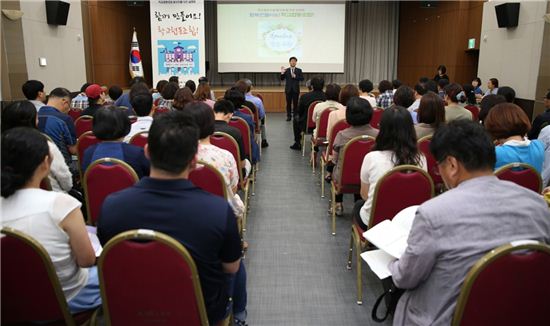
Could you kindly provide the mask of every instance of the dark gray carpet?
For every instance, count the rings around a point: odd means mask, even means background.
[[[251,326],[260,325],[380,325],[372,320],[370,316],[374,301],[382,292],[380,282],[367,266],[363,264],[363,306],[356,305],[355,261],[351,272],[346,269],[351,223],[352,195],[346,195],[344,201],[345,215],[337,219],[337,236],[331,236],[330,216],[327,211],[330,188],[326,188],[326,198],[320,198],[319,174],[312,174],[307,150],[304,158],[300,152],[288,149],[292,142],[292,123],[284,121],[285,115],[270,113],[267,120],[267,136],[270,146],[263,150],[255,196],[251,200],[251,210],[248,221],[248,231],[245,236],[250,245],[246,260],[248,275],[248,321]]]

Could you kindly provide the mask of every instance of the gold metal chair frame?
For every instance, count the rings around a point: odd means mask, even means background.
[[[85,172],[82,180],[81,180],[85,197],[85,200],[87,212],[87,225],[93,225],[92,221],[91,210],[90,212],[89,194],[87,182],[87,177],[92,168],[96,166],[101,164],[108,163],[119,165],[126,169],[130,173],[134,179],[134,183],[138,182],[139,178],[137,174],[131,166],[127,163],[121,160],[115,158],[107,158],[103,158],[96,160],[90,164]]]
[[[501,174],[509,170],[511,170],[517,168],[526,169],[530,170],[535,173],[538,177],[538,194],[542,193],[543,186],[543,182],[540,173],[532,166],[528,164],[524,163],[517,162],[513,162],[505,165],[501,167],[494,171],[494,175],[498,177]]]
[[[321,184],[321,198],[325,198],[325,168],[327,164],[330,160],[330,158],[332,154],[328,152],[329,149],[334,150],[333,144],[331,143],[330,139],[326,140],[328,141],[326,148],[327,148],[327,152],[325,152],[325,155],[320,155],[320,169],[321,174],[320,178]],[[335,126],[339,123],[343,121],[345,121],[345,119],[337,122]],[[335,141],[336,137],[334,137]],[[346,129],[341,129],[344,130]]]
[[[317,104],[323,102],[321,101],[313,101],[309,106],[307,111],[306,124],[306,130],[301,132],[301,140],[302,152],[302,156],[305,157],[305,135],[307,134],[308,124],[308,119],[311,115],[311,119],[313,120],[313,111],[315,107]],[[311,114],[310,116],[310,112],[311,110]]]
[[[121,242],[129,240],[146,240],[159,242],[169,247],[178,253],[190,268],[192,274],[191,278],[195,293],[196,303],[200,314],[201,325],[206,326],[209,324],[205,306],[204,299],[199,279],[199,275],[194,261],[192,257],[184,246],[173,238],[163,233],[155,231],[142,229],[130,230],[119,234],[108,241],[103,250],[98,262],[98,271],[100,283],[100,288],[103,305],[104,317],[107,325],[111,324],[108,300],[105,290],[105,283],[103,273],[103,268],[105,257],[114,246]]]
[[[338,160],[337,166],[339,169],[339,171],[343,171],[342,167],[344,166],[345,159],[346,155],[345,155],[349,147],[356,142],[364,140],[376,140],[372,137],[367,135],[362,135],[355,137],[348,141],[343,148],[340,155],[341,159]],[[332,236],[336,236],[336,211],[335,213],[336,207],[336,201],[337,186],[340,187],[340,184],[336,185],[334,177],[331,182],[331,208],[332,230]],[[324,186],[322,190],[324,192]],[[340,180],[337,181],[340,183]]]
[[[212,135],[216,136],[220,136],[227,139],[231,141],[236,149],[237,159],[238,160],[237,165],[239,177],[241,188],[244,193],[244,203],[245,207],[244,212],[242,219],[242,225],[240,229],[241,233],[246,231],[246,226],[248,214],[249,204],[249,187],[251,180],[251,176],[245,179],[242,172],[242,163],[239,150],[238,151],[239,146],[235,139],[230,135],[226,133],[222,132],[216,132]],[[253,171],[251,171],[252,176]]]
[[[71,326],[76,326],[76,323],[70,311],[64,294],[51,259],[44,247],[36,240],[30,236],[25,234],[24,233],[9,227],[3,227],[0,232],[5,235],[15,238],[22,241],[33,249],[41,258],[55,293],[56,298],[63,315],[66,325]]]
[[[462,285],[453,316],[452,323],[453,326],[460,326],[463,314],[472,288],[480,273],[494,261],[503,256],[505,256],[514,252],[527,250],[544,252],[550,255],[550,245],[539,242],[531,242],[517,245],[514,245],[510,243],[500,246],[492,250],[479,259],[469,271],[466,276]]]
[[[352,222],[350,245],[349,249],[347,269],[352,270],[352,264],[353,252],[355,249],[355,253],[357,265],[356,278],[357,276],[357,304],[362,306],[362,260],[360,255],[367,246],[369,242],[361,240],[360,232]],[[429,180],[431,187],[431,197],[434,198],[434,184],[429,174],[417,166],[411,165],[402,165],[395,167],[384,174],[379,180],[376,185],[373,197],[372,205],[374,207],[378,199],[378,193],[381,185],[386,178],[394,173],[403,171],[416,172],[421,174]],[[371,208],[369,219],[369,229],[372,225],[375,211]]]
[[[77,138],[77,142],[76,144],[77,150],[78,168],[80,179],[81,181],[83,177],[82,164],[83,157],[80,157],[79,153],[81,152],[79,150],[81,139],[87,136],[91,135],[95,137],[92,131],[89,131],[84,133]]]
[[[323,139],[327,141],[329,140],[326,138],[314,139],[312,133],[310,144],[311,142],[311,158],[312,172],[315,173],[315,163],[317,159],[316,154],[314,150],[317,140]],[[321,116],[326,110],[330,110],[330,112],[338,110],[336,107],[327,107],[321,112]],[[316,121],[316,129],[320,127],[319,124],[320,120]],[[328,117],[327,119],[327,132],[328,130]],[[322,145],[321,145],[319,146],[324,146]],[[320,161],[322,161],[321,158]]]
[[[149,133],[149,131],[141,131],[133,135],[130,139],[128,143],[131,144],[133,144],[134,139],[136,139],[143,136],[144,135],[148,135]]]

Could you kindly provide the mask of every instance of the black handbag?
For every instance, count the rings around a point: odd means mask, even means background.
[[[405,290],[397,288],[393,282],[392,278],[389,277],[382,280],[382,285],[384,289],[384,293],[378,297],[373,307],[371,316],[374,321],[379,322],[384,322],[387,318],[389,314],[394,314],[397,304],[401,296]],[[377,311],[380,304],[385,297],[386,305],[386,312],[382,318],[378,317]]]

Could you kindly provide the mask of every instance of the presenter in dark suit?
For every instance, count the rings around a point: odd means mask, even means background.
[[[281,80],[285,80],[286,107],[287,117],[287,121],[291,120],[292,111],[296,116],[297,112],[298,101],[300,90],[300,81],[303,81],[304,79],[301,69],[296,67],[297,59],[296,57],[290,57],[289,61],[290,67],[286,68],[286,70],[284,66],[281,67]]]

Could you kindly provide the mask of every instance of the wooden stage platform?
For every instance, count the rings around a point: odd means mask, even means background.
[[[264,105],[266,112],[286,112],[286,99],[284,91],[284,86],[274,86],[272,87],[261,87],[253,88],[253,92],[257,93],[261,93],[264,101]],[[215,86],[211,88],[214,91],[216,98],[221,97],[230,86],[225,87]],[[307,87],[301,87],[301,94],[306,93],[307,91]]]

